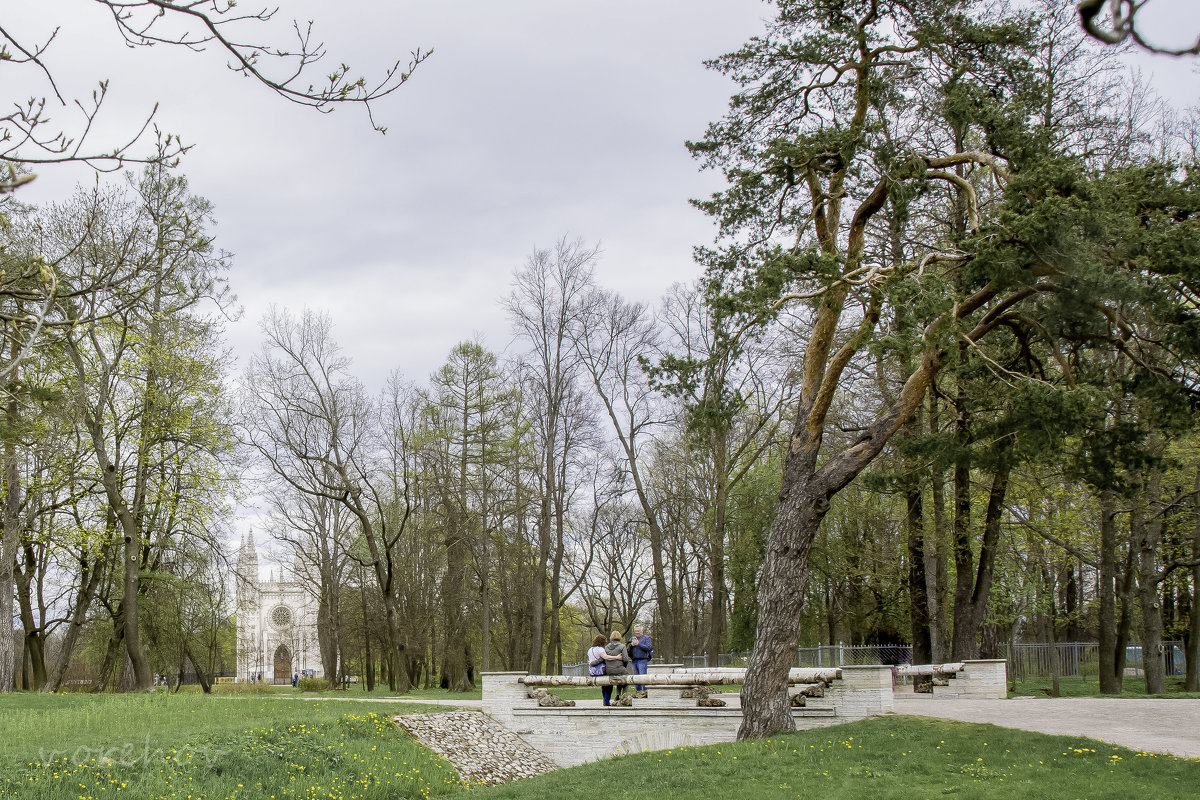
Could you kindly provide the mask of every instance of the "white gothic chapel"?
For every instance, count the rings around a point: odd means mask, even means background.
[[[317,634],[317,598],[304,578],[297,562],[288,570],[278,568],[264,581],[260,579],[258,558],[252,531],[241,545],[237,563],[236,602],[237,632],[237,677],[239,681],[260,680],[270,683],[291,683],[294,674],[323,677]]]

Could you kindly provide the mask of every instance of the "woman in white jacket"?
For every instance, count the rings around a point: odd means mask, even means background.
[[[594,669],[601,665],[605,665],[605,670],[599,674],[607,674],[607,665],[615,661],[617,670],[620,671],[623,666],[624,657],[619,654],[610,654],[606,649],[607,640],[603,634],[597,634],[593,641],[593,646],[586,652],[590,669],[588,674],[593,674]],[[602,691],[603,705],[607,706],[611,705],[612,685],[605,685],[601,687]],[[625,674],[622,670],[619,674]]]

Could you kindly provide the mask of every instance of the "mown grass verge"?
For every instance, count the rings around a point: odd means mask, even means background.
[[[815,798],[822,800],[917,800],[934,797],[1008,800],[1012,798],[1101,800],[1147,796],[1157,798],[1196,798],[1200,785],[1200,761],[1139,752],[1079,737],[1056,737],[983,725],[909,717],[887,717],[754,741],[633,754],[484,790],[477,800],[547,800],[566,797],[644,797],[659,800],[789,800]]]
[[[73,695],[65,697],[15,693],[0,698],[0,797],[90,800],[101,798],[203,798],[371,800],[449,796],[465,790],[451,766],[414,742],[390,722],[391,715],[436,710],[420,705],[185,695]],[[471,790],[483,800],[557,798],[614,794],[669,800],[808,798],[910,800],[933,797],[1000,798],[1194,798],[1200,782],[1200,761],[1139,752],[1079,737],[1055,737],[984,725],[896,716],[747,742],[636,753],[495,788]]]
[[[353,699],[398,697],[413,700],[426,700],[430,699],[447,701],[464,700],[480,700],[482,695],[478,683],[474,690],[466,692],[452,692],[439,688],[413,688],[403,693],[390,691],[386,684],[377,684],[373,691],[367,692],[363,684],[356,682],[349,684],[349,688],[322,688],[314,691],[323,696]],[[293,696],[301,693],[297,689],[288,685],[270,687],[270,695],[280,697]]]
[[[46,695],[16,693],[0,699],[0,796],[60,800],[96,800],[100,798],[203,798],[366,800],[433,797],[462,790],[456,772],[445,760],[418,746],[392,723],[390,716],[445,709],[413,704],[370,704],[337,701],[289,702],[283,699],[157,694],[103,695]]]
[[[1166,681],[1166,693],[1157,695],[1146,693],[1144,679],[1139,676],[1126,676],[1122,683],[1122,692],[1118,695],[1103,695],[1100,691],[1098,681],[1092,678],[1062,677],[1059,682],[1060,697],[1168,698],[1173,699],[1200,699],[1200,693],[1184,691],[1184,679],[1173,676]],[[1009,697],[1025,696],[1044,697],[1050,695],[1053,683],[1050,677],[1031,677],[1010,683]]]

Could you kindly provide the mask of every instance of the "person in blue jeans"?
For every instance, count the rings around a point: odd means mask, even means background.
[[[634,635],[630,640],[630,654],[632,661],[634,675],[642,675],[647,674],[649,662],[653,652],[651,637],[646,635],[644,626],[636,625],[634,629]],[[636,689],[638,698],[648,696],[645,685],[637,685]]]

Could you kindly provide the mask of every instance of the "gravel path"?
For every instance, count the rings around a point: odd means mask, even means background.
[[[894,713],[993,724],[1000,726],[1057,735],[1085,736],[1132,748],[1184,757],[1200,758],[1200,700],[1189,699],[1043,698],[1017,698],[1006,700],[939,699],[927,696],[906,696],[897,693]]]
[[[410,732],[419,743],[444,757],[455,766],[463,780],[471,783],[494,785],[551,771],[558,767],[545,756],[531,747],[513,733],[503,728],[481,713],[471,712],[444,712],[435,714],[406,715],[395,717],[395,721]]]

